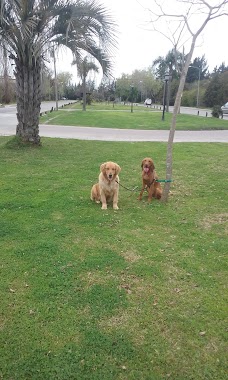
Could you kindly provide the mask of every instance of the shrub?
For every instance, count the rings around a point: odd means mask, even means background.
[[[221,108],[219,105],[214,105],[212,111],[212,116],[218,118],[223,115]]]

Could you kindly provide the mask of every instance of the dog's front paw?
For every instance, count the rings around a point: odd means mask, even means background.
[[[102,210],[106,210],[107,208],[107,204],[102,204],[102,208],[101,206]]]
[[[113,209],[116,210],[118,210],[119,209],[117,205],[113,205]]]

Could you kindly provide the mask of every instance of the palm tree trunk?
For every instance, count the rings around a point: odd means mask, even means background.
[[[24,142],[29,142],[35,145],[40,145],[39,126],[39,122],[41,99],[41,58],[39,57],[31,64],[28,62],[23,62],[20,60],[15,60],[16,67],[15,72],[16,82],[17,104],[17,114],[18,124],[16,130],[16,135]]]
[[[82,84],[83,90],[83,111],[86,111],[86,78],[87,77],[83,76]]]

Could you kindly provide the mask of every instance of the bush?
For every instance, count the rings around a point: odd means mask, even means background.
[[[212,116],[218,118],[223,115],[221,108],[219,105],[214,105],[212,111]]]

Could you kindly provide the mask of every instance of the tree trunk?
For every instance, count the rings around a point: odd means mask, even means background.
[[[83,76],[83,81],[82,85],[83,89],[83,111],[86,111],[86,76]]]
[[[177,116],[178,115],[181,103],[181,100],[186,79],[188,68],[190,64],[194,50],[196,38],[193,38],[190,51],[187,56],[187,59],[185,63],[182,71],[179,85],[174,105],[173,113],[171,123],[169,135],[167,148],[166,165],[166,180],[169,182],[166,182],[163,191],[161,201],[163,202],[167,202],[171,184],[172,176],[172,166],[173,161],[172,157],[173,147],[173,142],[175,133]]]
[[[4,69],[3,80],[3,91],[2,102],[6,104],[10,103],[11,98],[10,95],[9,83],[8,66],[7,51],[4,45],[3,46],[3,65]]]
[[[16,135],[21,138],[23,142],[31,143],[34,145],[40,145],[39,127],[39,123],[41,100],[41,58],[39,57],[33,60],[32,64],[28,62],[24,62],[19,59],[15,60],[16,94],[17,92],[17,114],[18,124],[16,130]]]
[[[167,89],[167,93],[166,106],[166,112],[169,112],[170,99],[171,85],[171,79],[169,78]]]

